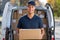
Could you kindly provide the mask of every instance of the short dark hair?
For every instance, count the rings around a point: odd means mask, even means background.
[[[30,4],[34,6],[36,5],[34,1],[30,1],[29,3],[28,1],[28,6]]]

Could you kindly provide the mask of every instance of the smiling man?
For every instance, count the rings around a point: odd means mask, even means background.
[[[19,29],[41,29],[41,34],[44,35],[44,30],[42,21],[40,17],[36,16],[34,12],[35,12],[35,2],[33,1],[29,1],[31,2],[28,2],[27,10],[28,14],[20,18],[17,26],[17,33],[19,33]]]
[[[43,24],[41,18],[37,16],[36,16],[34,12],[35,12],[35,2],[34,1],[30,1],[29,3],[28,1],[28,5],[27,8],[28,14],[20,18],[17,26],[19,29],[39,29],[43,28]]]

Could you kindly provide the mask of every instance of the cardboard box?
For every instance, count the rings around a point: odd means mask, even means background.
[[[18,11],[14,11],[13,15],[13,19],[18,19],[18,13],[19,15]]]
[[[18,12],[14,12],[13,15],[13,19],[19,19],[22,15],[22,13],[20,13],[17,11]]]
[[[48,22],[46,18],[44,18],[43,21],[43,23],[47,25],[48,23]]]
[[[22,16],[22,14],[18,14],[18,18],[19,20]]]
[[[12,29],[15,30],[17,28],[18,20],[19,19],[13,19],[12,22]]]
[[[42,39],[42,37],[41,30],[39,29],[19,29],[19,40],[30,39]]]
[[[24,15],[27,14],[27,10],[22,10],[22,14]]]
[[[19,38],[18,34],[15,34],[14,36],[14,40],[19,40]]]
[[[12,27],[14,34],[14,40],[19,40],[19,38],[17,32],[16,33],[17,27],[18,19],[13,19],[12,23]],[[15,31],[15,32],[14,33],[14,31]]]

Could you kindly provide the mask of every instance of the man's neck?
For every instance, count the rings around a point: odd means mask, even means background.
[[[31,19],[33,18],[34,14],[35,13],[31,13],[27,15],[29,16],[28,17]]]

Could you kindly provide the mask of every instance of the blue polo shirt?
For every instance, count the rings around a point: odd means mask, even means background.
[[[41,18],[35,15],[34,15],[32,19],[28,19],[30,18],[26,15],[22,17],[19,19],[19,21],[17,27],[17,28],[21,29],[19,28],[24,29],[36,29],[44,27],[43,26],[43,24]]]

